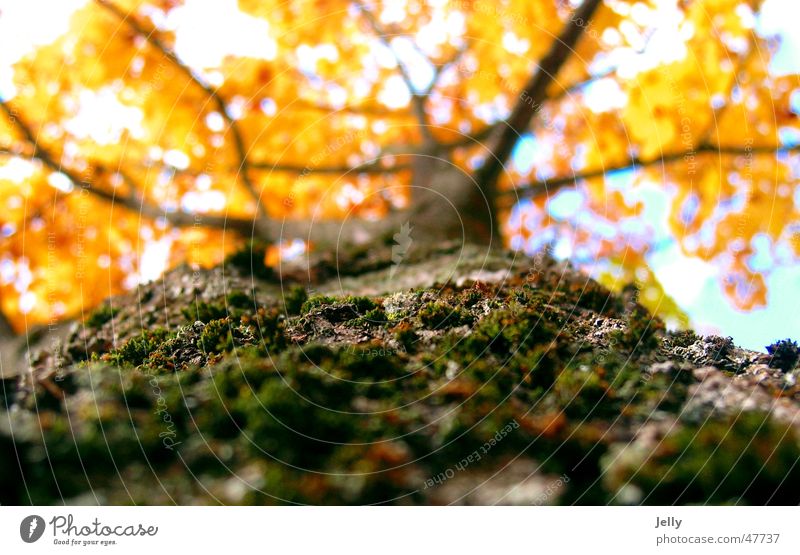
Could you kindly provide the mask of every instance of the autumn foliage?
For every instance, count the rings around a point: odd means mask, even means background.
[[[476,181],[498,216],[507,244],[531,248],[547,233],[568,237],[585,258],[608,260],[618,275],[655,285],[645,260],[650,240],[635,193],[644,184],[654,184],[670,193],[669,228],[685,254],[716,262],[727,294],[743,308],[765,304],[764,271],[748,266],[755,237],[766,237],[772,247],[800,257],[799,212],[794,200],[798,122],[792,103],[798,77],[769,71],[775,45],[753,29],[760,0],[584,0],[585,20],[576,1],[556,0],[358,2],[341,0],[280,2],[239,0],[236,17],[264,30],[250,54],[231,52],[205,60],[181,50],[182,3],[176,0],[92,0],[74,13],[68,32],[19,61],[14,68],[14,91],[3,91],[0,122],[0,308],[17,331],[56,318],[79,315],[110,294],[132,288],[149,274],[154,251],[164,263],[214,264],[253,235],[277,245],[310,238],[307,224],[398,222],[413,203],[419,156],[447,159]],[[587,226],[553,218],[547,206],[560,190],[581,191]],[[535,152],[524,165],[515,154],[520,145],[535,138]],[[675,31],[667,48],[653,49],[667,27]],[[224,45],[232,30],[206,37]],[[666,4],[675,21],[665,22],[659,17]]]

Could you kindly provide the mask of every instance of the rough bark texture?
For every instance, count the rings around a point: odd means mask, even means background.
[[[388,243],[287,264],[279,274],[262,268],[262,252],[242,252],[215,269],[195,271],[183,266],[129,296],[113,299],[71,330],[58,346],[46,334],[31,351],[32,370],[4,375],[0,421],[0,503],[398,503],[402,504],[799,503],[798,399],[796,352],[777,357],[736,348],[729,339],[668,332],[636,302],[635,290],[616,296],[562,263],[451,243],[436,247]]]

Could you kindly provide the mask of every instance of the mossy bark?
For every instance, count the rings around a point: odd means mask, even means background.
[[[215,269],[196,271],[183,266],[128,296],[109,300],[58,345],[47,339],[31,353],[32,371],[4,379],[0,437],[0,503],[218,503],[243,504],[305,503],[486,504],[629,503],[797,503],[799,398],[795,368],[776,368],[769,355],[738,349],[729,339],[665,331],[662,323],[629,299],[613,294],[563,263],[455,243],[407,249],[401,257],[391,244],[337,253],[320,253],[270,272],[250,264],[264,253],[242,252]]]

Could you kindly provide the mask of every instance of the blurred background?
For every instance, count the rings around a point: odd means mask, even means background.
[[[132,290],[181,262],[211,266],[242,245],[263,217],[277,222],[362,220],[377,223],[410,205],[415,177],[411,159],[417,152],[444,152],[466,175],[479,169],[486,159],[485,139],[512,111],[528,78],[581,1],[486,2],[474,1],[315,2],[177,1],[0,0],[0,217],[0,309],[15,333],[85,313],[109,294]],[[796,33],[800,4],[794,0],[607,0],[583,27],[583,36],[559,72],[526,132],[519,136],[497,187],[508,201],[497,206],[505,245],[531,254],[547,248],[557,258],[568,259],[613,289],[635,281],[644,304],[664,317],[671,328],[692,326],[702,333],[728,335],[745,348],[759,349],[800,329],[800,190],[798,183],[800,37]],[[266,265],[322,246],[289,229],[267,238],[274,245]]]

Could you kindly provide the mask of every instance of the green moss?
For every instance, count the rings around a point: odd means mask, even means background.
[[[109,304],[102,304],[90,314],[86,321],[86,325],[97,329],[107,322],[113,319],[118,310],[114,308]]]
[[[626,326],[625,330],[616,334],[615,339],[619,342],[620,346],[634,353],[645,353],[657,348],[659,344],[665,328],[664,323],[658,318],[650,314],[645,308],[640,305],[636,304],[632,308],[626,318]]]
[[[558,334],[559,330],[553,323],[544,318],[542,314],[534,310],[520,307],[498,310],[481,319],[473,329],[472,333],[461,342],[463,353],[468,356],[476,356],[487,351],[501,355],[508,355],[519,350],[538,345],[549,344]]]
[[[693,331],[691,330],[682,330],[670,332],[666,336],[673,346],[685,348],[688,347],[702,338]]]
[[[242,291],[233,291],[227,295],[226,300],[229,307],[244,309],[254,309],[254,300],[250,295]]]
[[[188,307],[182,308],[182,313],[187,322],[191,322],[198,321],[206,323],[227,317],[228,312],[225,306],[220,303],[209,303],[202,301],[198,301]]]
[[[375,302],[367,297],[359,296],[347,296],[343,302],[354,305],[356,310],[360,313],[366,313],[372,310],[376,309],[377,306]]]
[[[116,364],[123,365],[140,366],[153,353],[157,351],[160,346],[170,335],[168,331],[160,328],[153,330],[145,330],[141,334],[130,339],[120,348],[111,352],[106,356],[107,360]]]
[[[578,368],[570,367],[559,373],[556,379],[552,396],[567,417],[581,420],[592,417],[608,416],[608,412],[613,412],[613,408],[609,410],[614,393],[605,377],[604,369],[586,367]]]
[[[386,320],[382,309],[373,301],[365,297],[350,296],[340,299],[327,296],[316,296],[308,299],[301,308],[301,314],[306,315],[315,310],[323,309],[322,313],[313,317],[322,317],[334,324],[345,323],[350,327],[376,324],[381,324]]]
[[[362,316],[358,316],[350,320],[345,324],[349,327],[362,327],[383,326],[389,323],[388,319],[385,312],[382,307],[378,306],[378,307],[368,310]]]
[[[201,333],[198,344],[201,349],[207,352],[221,352],[233,350],[233,341],[229,319],[211,320]]]
[[[270,308],[260,307],[254,316],[243,316],[241,319],[241,325],[248,325],[253,327],[256,339],[264,354],[276,353],[282,351],[288,344],[288,339],[286,335],[286,317],[279,308]]]
[[[292,464],[308,470],[320,470],[324,468],[325,460],[334,450],[338,444],[346,442],[354,435],[356,416],[337,412],[308,403],[299,392],[280,380],[271,380],[262,385],[255,396],[244,401],[240,407],[248,414],[246,432],[252,441],[252,453],[259,458],[268,455],[285,464]]]
[[[743,413],[727,419],[706,421],[697,429],[689,427],[678,428],[646,453],[643,461],[635,458],[613,471],[609,478],[614,486],[630,483],[646,494],[644,503],[663,505],[697,503],[721,504],[730,503],[797,505],[800,495],[795,486],[800,480],[800,450],[794,428],[790,425],[777,423],[762,413]]]
[[[297,315],[301,314],[304,304],[308,299],[308,294],[305,288],[298,285],[296,285],[289,288],[288,291],[284,293],[283,301],[286,312],[290,315]]]
[[[219,353],[230,352],[236,347],[240,347],[253,342],[253,334],[249,327],[240,325],[236,326],[232,325],[229,319],[212,320],[203,330],[198,341],[198,346],[207,353]]]
[[[300,503],[366,503],[396,499],[424,502],[436,500],[420,481],[450,469],[477,450],[482,458],[463,470],[465,481],[474,472],[494,472],[516,458],[541,464],[541,471],[571,478],[559,502],[606,504],[629,481],[646,502],[767,501],[797,502],[778,478],[796,482],[797,445],[779,424],[762,419],[763,426],[711,417],[701,425],[682,415],[694,377],[679,351],[698,340],[691,334],[667,334],[662,346],[660,324],[584,277],[542,272],[527,277],[513,276],[503,286],[480,284],[464,289],[448,285],[379,298],[315,296],[309,299],[305,288],[294,287],[271,301],[267,294],[274,284],[258,290],[261,307],[244,291],[186,308],[189,323],[172,334],[157,329],[136,336],[98,362],[70,366],[59,384],[30,383],[14,391],[15,419],[29,417],[31,433],[11,443],[0,429],[0,448],[17,448],[34,501],[48,503],[95,490],[113,502],[170,502],[165,490],[179,503],[212,501],[208,492],[225,497],[231,472],[246,474],[259,487],[230,502],[277,503],[270,495]],[[663,442],[618,459],[613,456],[647,421],[663,419],[676,426]],[[17,466],[0,463],[0,501],[28,501]],[[629,329],[612,345],[595,330],[596,310],[627,321]],[[512,420],[518,425],[485,453],[479,450]],[[59,484],[42,461],[43,433]],[[358,255],[358,264],[373,265],[368,251]],[[179,454],[165,447],[164,439],[179,443]],[[83,478],[78,455],[90,458]],[[747,473],[728,454],[741,454]],[[617,461],[605,473],[602,458]],[[655,366],[666,358],[675,366]],[[746,487],[753,478],[759,491]]]
[[[474,306],[479,302],[484,299],[487,293],[484,286],[475,286],[466,290],[465,290],[458,295],[458,304],[464,307],[470,308]]]
[[[367,311],[364,316],[364,320],[369,323],[382,325],[388,322],[385,312],[382,307],[377,307]]]
[[[430,329],[435,329],[458,326],[471,323],[474,319],[469,312],[445,302],[439,301],[433,301],[423,306],[418,312],[418,316],[422,325]]]
[[[576,281],[566,281],[561,289],[568,295],[569,301],[579,307],[602,314],[614,307],[615,297],[608,289],[593,279],[588,279],[584,282]]]
[[[410,324],[406,323],[401,323],[394,328],[394,339],[408,352],[413,352],[415,349],[419,340],[419,336]]]
[[[312,310],[319,307],[332,304],[336,302],[335,298],[328,296],[320,295],[316,295],[307,299],[302,305],[300,311],[301,314],[306,314]]]

